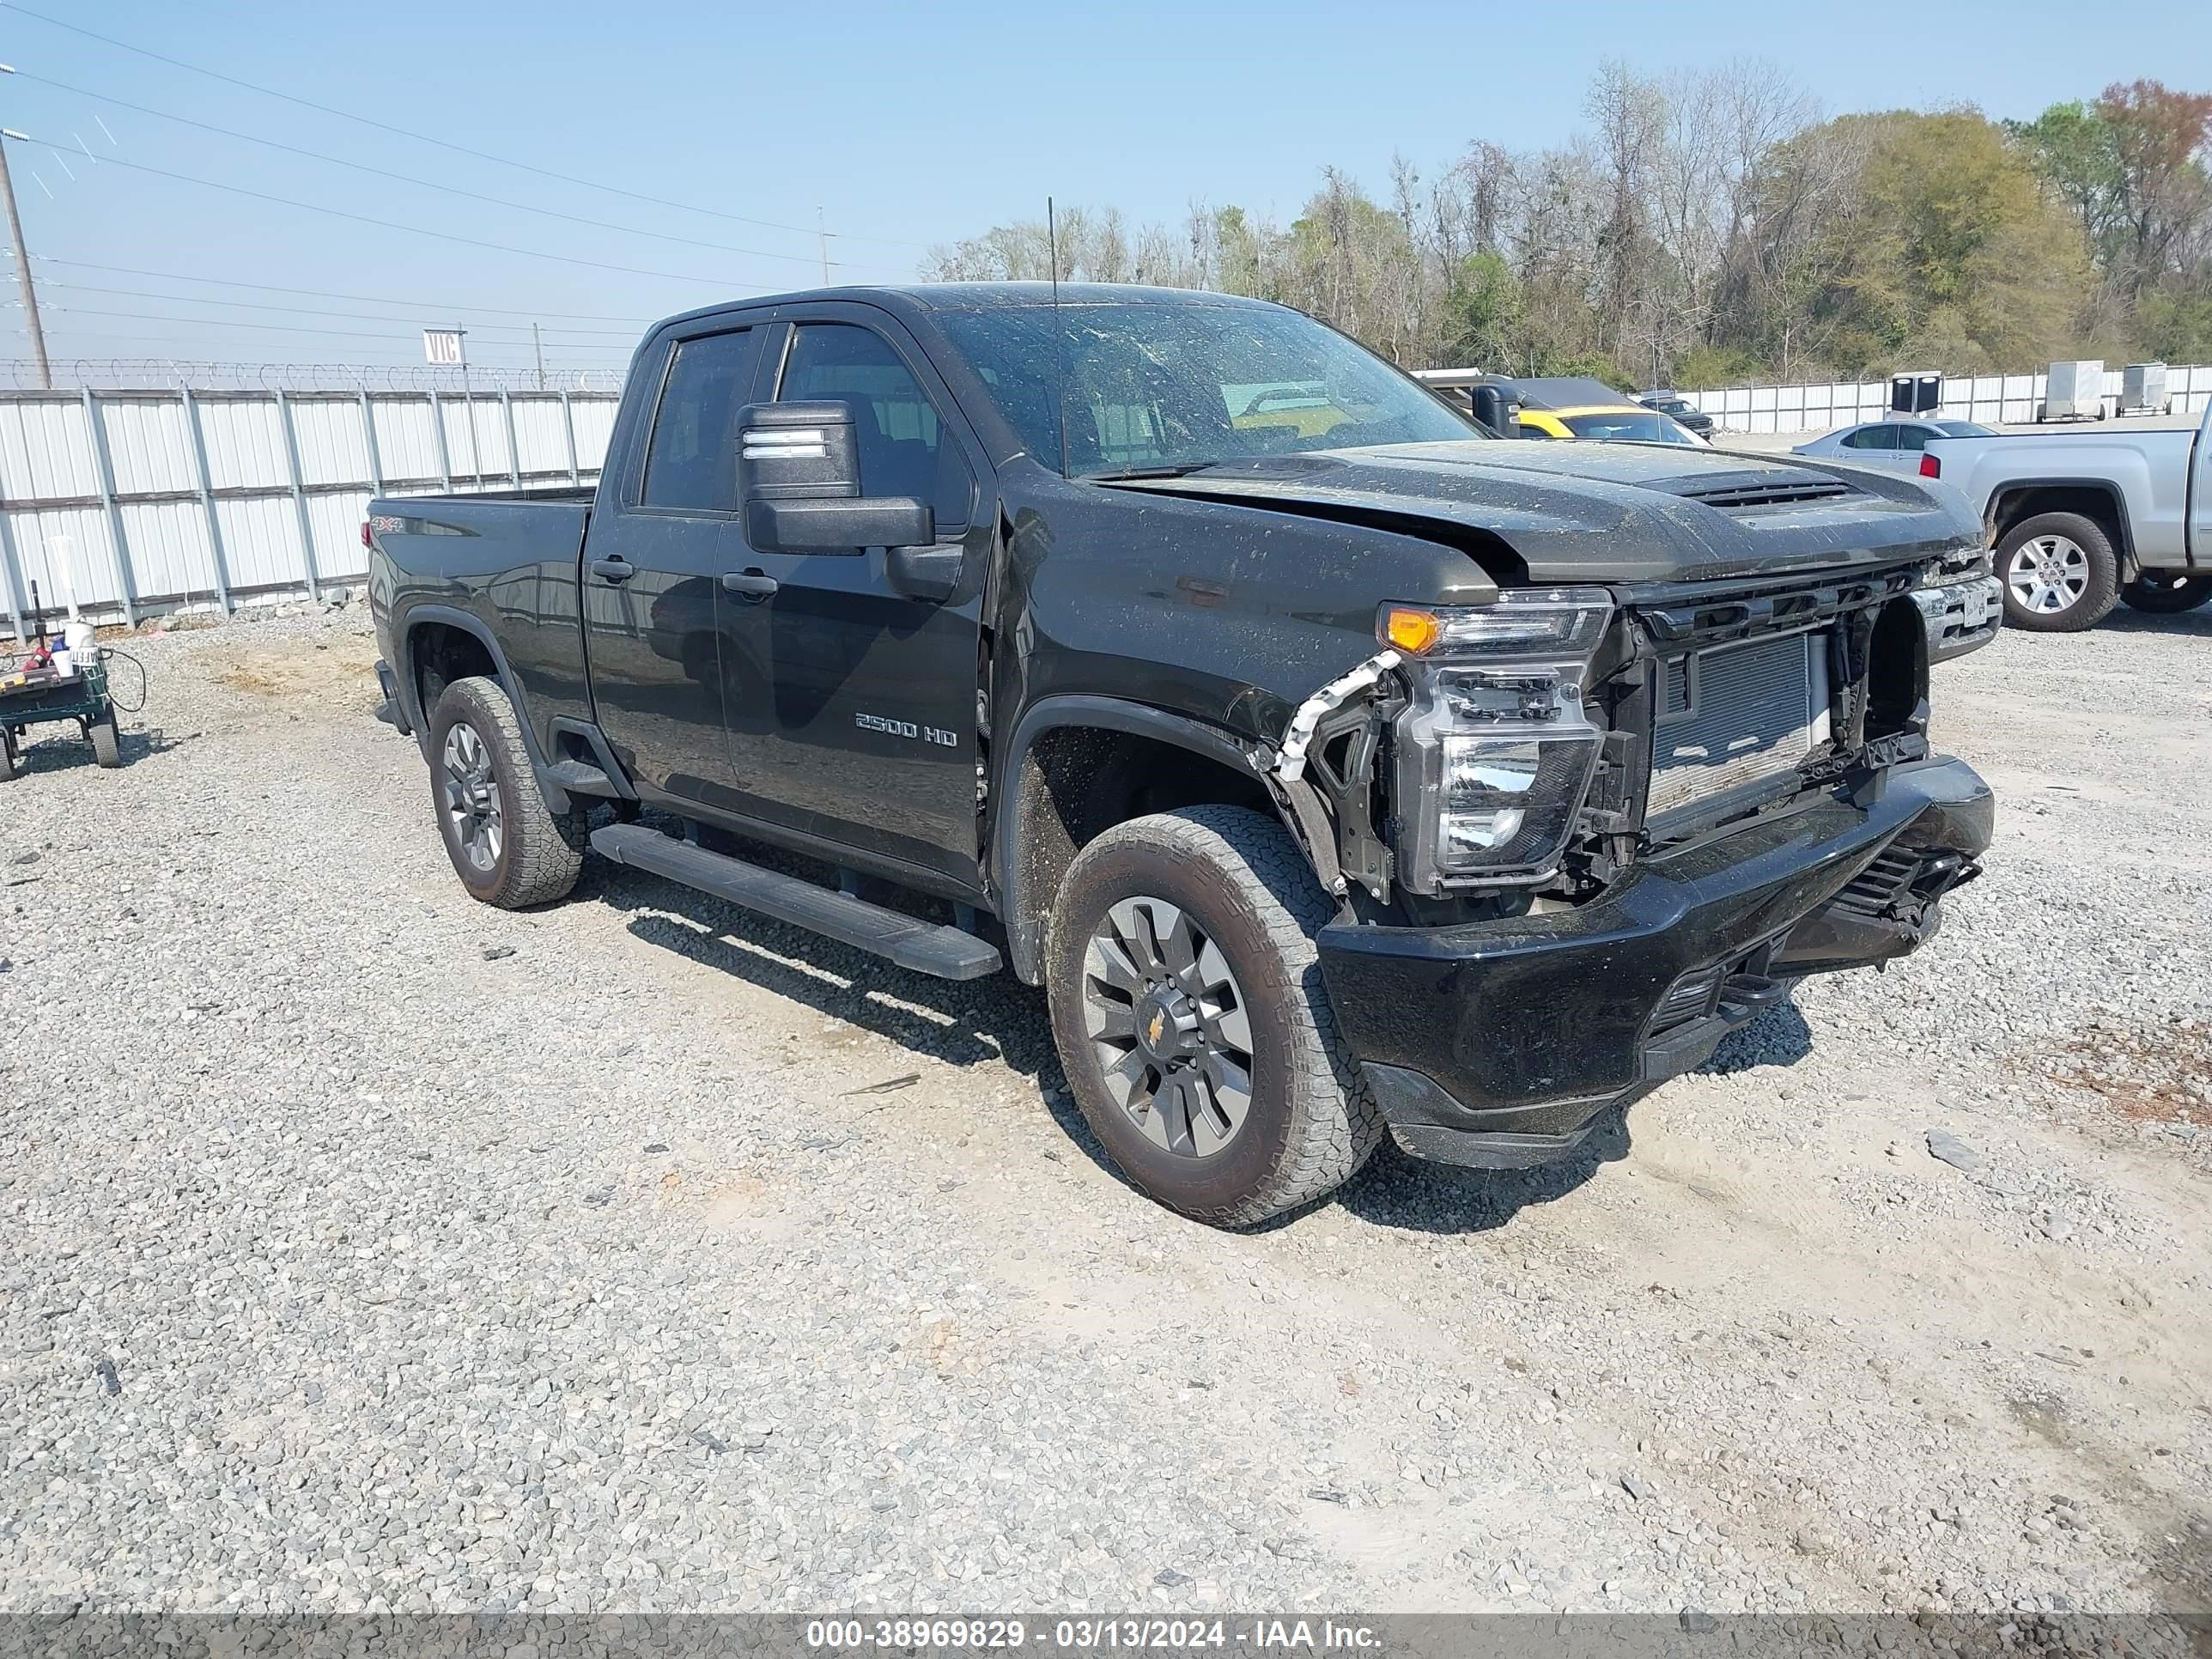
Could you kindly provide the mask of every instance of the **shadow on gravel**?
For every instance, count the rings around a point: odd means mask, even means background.
[[[1729,1034],[1694,1074],[1724,1075],[1770,1065],[1790,1066],[1810,1055],[1813,1047],[1813,1031],[1796,1006],[1786,1001],[1767,1009],[1738,1030]]]
[[[1626,1158],[1632,1142],[1625,1115],[1616,1114],[1571,1158],[1534,1169],[1516,1170],[1470,1170],[1413,1158],[1387,1141],[1361,1174],[1339,1193],[1335,1200],[1349,1212],[1372,1224],[1405,1231],[1436,1233],[1480,1233],[1506,1226],[1525,1208],[1564,1198],[1590,1181],[1605,1164]]]
[[[37,738],[19,750],[19,775],[58,773],[97,768],[90,742],[76,735],[73,728],[55,727],[52,735]],[[167,740],[159,732],[123,731],[119,732],[118,748],[120,769],[126,769],[137,762],[177,746],[179,740]]]
[[[2124,605],[2117,608],[2097,626],[2097,630],[2126,634],[2161,634],[2198,638],[2212,643],[2212,605],[2179,614],[2157,614],[2134,611]]]

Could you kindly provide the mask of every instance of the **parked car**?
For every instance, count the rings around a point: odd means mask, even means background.
[[[1918,465],[1921,474],[1960,489],[1986,526],[2008,623],[2033,631],[2075,631],[2094,626],[2118,603],[2155,615],[2188,611],[2212,600],[2212,406],[2195,429],[2130,429],[1941,437],[1929,441]]]
[[[1966,421],[1882,420],[1850,425],[1793,448],[1793,454],[1847,460],[1910,472],[1918,471],[1921,455],[1929,440],[1939,437],[1984,437],[1997,435],[1993,428]]]
[[[1980,530],[1948,490],[1797,462],[1632,445],[1500,443],[1386,362],[1295,311],[1227,296],[1142,288],[1006,283],[805,292],[706,308],[655,325],[635,356],[597,490],[377,499],[368,520],[383,719],[420,743],[432,815],[465,892],[508,908],[561,899],[590,852],[928,973],[961,981],[1001,969],[1043,989],[1066,1077],[1105,1151],[1140,1190],[1209,1223],[1249,1224],[1328,1193],[1391,1133],[1414,1154],[1496,1169],[1564,1158],[1808,975],[1884,963],[1918,948],[1991,839],[1990,790],[1927,739],[1929,659],[1988,638]],[[837,885],[771,866],[762,843],[838,868]]]
[[[1522,405],[1518,416],[1522,436],[1540,439],[1577,439],[1700,446],[1703,441],[1667,415],[1633,402],[1599,380],[1578,377],[1532,377],[1513,381]]]
[[[1665,415],[1688,431],[1710,442],[1716,429],[1716,424],[1712,417],[1692,404],[1679,392],[1668,390],[1655,390],[1637,394],[1636,402]]]

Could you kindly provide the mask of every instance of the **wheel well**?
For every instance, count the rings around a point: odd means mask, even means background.
[[[2016,526],[2034,516],[2054,512],[2073,513],[2089,519],[2103,529],[2124,566],[2133,563],[2133,556],[2125,515],[2117,497],[2109,489],[2094,484],[2052,484],[2025,488],[2002,494],[1991,501],[1988,523],[1989,541],[1993,550]]]
[[[434,621],[419,623],[408,633],[408,670],[412,675],[426,732],[431,711],[446,686],[460,678],[477,676],[499,679],[498,668],[490,649],[478,636],[459,626]]]
[[[1105,830],[1136,817],[1206,803],[1241,806],[1275,819],[1278,810],[1261,779],[1219,760],[1162,739],[1101,727],[1063,725],[1041,732],[1023,757],[1009,810],[1018,813],[1018,833],[1004,878],[1008,905],[1026,914],[1006,918],[1010,933],[1036,941],[1036,963],[1045,960],[1049,916],[1061,883],[1078,851]],[[1018,957],[1015,965],[1029,978],[1030,969]]]

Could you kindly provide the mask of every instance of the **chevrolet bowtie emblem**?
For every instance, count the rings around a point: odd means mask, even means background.
[[[1156,1011],[1152,1018],[1147,1029],[1147,1042],[1157,1048],[1160,1041],[1164,1027],[1164,1017],[1160,1012]]]

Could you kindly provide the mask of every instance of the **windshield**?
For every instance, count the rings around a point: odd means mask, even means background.
[[[1665,416],[1656,412],[1604,411],[1594,413],[1565,416],[1559,418],[1581,439],[1673,443],[1691,442],[1686,434]]]
[[[1054,392],[1065,376],[1066,474],[1084,478],[1164,473],[1276,454],[1398,443],[1483,439],[1489,434],[1423,387],[1352,341],[1305,316],[1283,308],[1191,302],[1003,307],[938,313],[942,327],[985,382],[1000,409],[1038,462],[1059,471],[1062,450]]]

